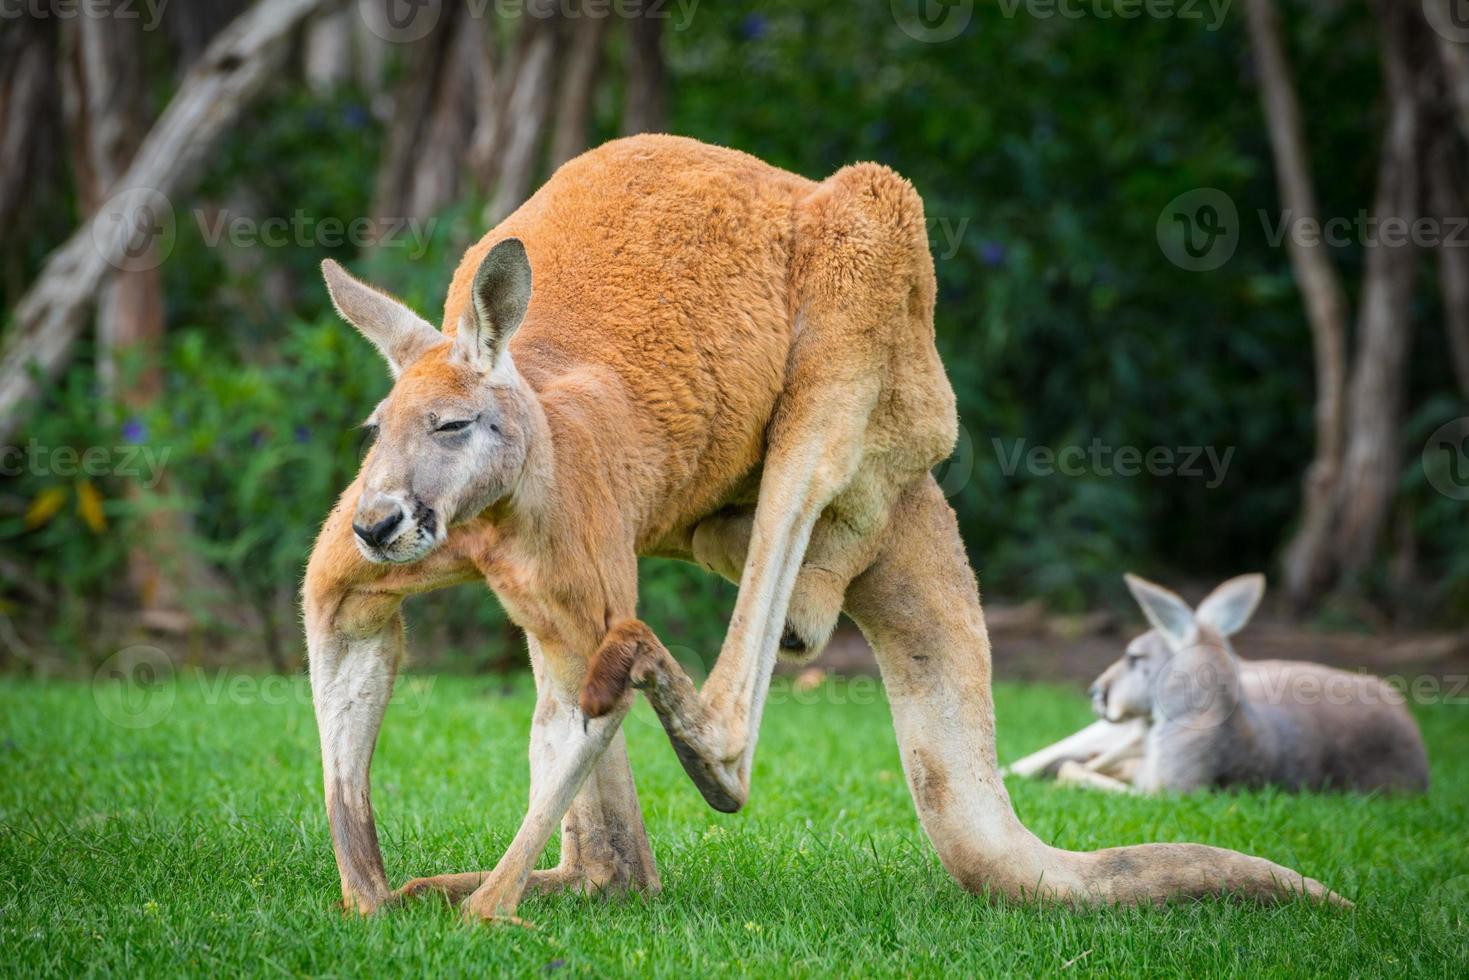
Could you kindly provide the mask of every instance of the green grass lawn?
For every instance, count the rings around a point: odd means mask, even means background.
[[[872,681],[838,682],[800,698],[779,684],[766,715],[750,804],[742,814],[722,816],[702,804],[644,703],[628,721],[631,754],[664,891],[656,900],[536,897],[520,907],[537,928],[467,927],[440,901],[421,902],[368,920],[342,916],[322,806],[315,729],[303,679],[182,675],[149,703],[123,702],[120,687],[0,682],[0,973],[237,975],[487,974],[1006,975],[1063,972],[1274,975],[1415,974],[1463,977],[1469,967],[1469,714],[1462,704],[1420,710],[1433,761],[1434,788],[1426,799],[1396,800],[1266,794],[1135,799],[1011,780],[1019,814],[1043,839],[1073,849],[1144,841],[1204,841],[1262,854],[1325,881],[1360,903],[1356,912],[1211,901],[1159,909],[1076,911],[1006,906],[963,893],[943,872],[918,826],[902,776],[886,707]],[[389,713],[373,776],[389,878],[492,867],[517,826],[527,794],[526,741],[532,699],[528,682],[418,677]],[[1089,720],[1084,700],[1072,690],[1003,686],[997,691],[1001,758],[1014,759]],[[126,728],[114,718],[158,723]]]

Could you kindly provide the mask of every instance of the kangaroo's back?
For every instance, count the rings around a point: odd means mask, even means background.
[[[467,251],[456,273],[445,305],[444,330],[452,333],[468,306],[469,283],[482,258],[495,243],[511,236],[523,240],[535,272],[533,300],[510,349],[518,369],[531,385],[543,391],[574,373],[616,377],[640,432],[629,453],[642,448],[661,472],[658,498],[679,501],[678,511],[705,513],[758,465],[764,432],[782,388],[792,332],[788,277],[793,240],[793,208],[817,185],[745,154],[679,137],[647,135],[610,142],[567,163],[524,205]],[[683,515],[669,511],[667,524],[675,526]]]
[[[1428,786],[1428,759],[1418,727],[1404,706],[1402,695],[1376,676],[1339,670],[1314,663],[1272,660],[1242,662],[1242,692],[1261,747],[1265,781],[1294,788],[1372,791],[1423,792]]]

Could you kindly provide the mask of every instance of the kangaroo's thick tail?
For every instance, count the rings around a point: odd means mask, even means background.
[[[846,608],[874,646],[889,697],[905,772],[923,826],[945,867],[963,887],[1028,901],[1117,904],[1158,903],[1223,893],[1270,902],[1303,896],[1340,905],[1352,904],[1320,883],[1270,861],[1224,849],[1195,844],[1149,844],[1075,853],[1046,845],[1019,822],[1010,803],[996,763],[989,648],[978,593],[952,513],[931,476],[909,488],[897,504],[881,555],[847,590]]]

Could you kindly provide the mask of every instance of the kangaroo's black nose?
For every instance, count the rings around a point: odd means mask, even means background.
[[[401,509],[396,509],[386,517],[369,527],[364,527],[354,522],[353,529],[357,536],[366,543],[375,547],[381,547],[402,521],[403,515]]]

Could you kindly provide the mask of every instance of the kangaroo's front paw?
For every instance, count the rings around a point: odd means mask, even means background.
[[[661,646],[650,628],[639,620],[631,619],[614,624],[592,658],[579,697],[581,709],[589,718],[598,718],[612,711],[626,695],[634,665],[644,644]]]

